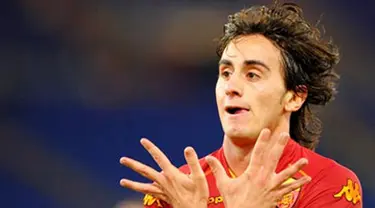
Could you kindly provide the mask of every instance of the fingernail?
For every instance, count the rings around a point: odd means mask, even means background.
[[[120,161],[121,164],[126,162],[127,160],[127,158],[126,157],[122,157],[121,156]]]
[[[126,180],[125,179],[121,179],[120,181],[120,185],[124,185],[126,182]]]
[[[282,132],[281,135],[281,137],[288,137],[289,139],[289,133],[285,132]]]
[[[190,154],[192,151],[192,147],[189,146],[185,148],[185,152],[188,154]]]
[[[270,129],[266,128],[264,130],[263,128],[263,133],[267,134],[271,134],[271,133]]]

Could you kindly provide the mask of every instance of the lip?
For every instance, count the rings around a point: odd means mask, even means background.
[[[244,106],[244,105],[230,104],[229,105],[225,105],[225,109],[230,108],[240,108],[249,110],[250,109]]]
[[[229,106],[225,106],[225,114],[226,114],[231,117],[236,117],[241,116],[249,112],[250,110],[251,109],[242,106],[236,105],[227,105]],[[230,111],[235,111],[233,112]]]
[[[249,111],[247,110],[241,110],[240,112],[232,114],[228,112],[226,112],[227,115],[232,116],[239,116],[249,113]]]

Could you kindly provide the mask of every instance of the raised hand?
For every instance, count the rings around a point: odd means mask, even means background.
[[[289,138],[287,133],[280,135],[280,137],[273,140],[271,137],[271,133],[268,129],[264,129],[260,134],[254,147],[251,157],[249,165],[243,174],[238,177],[233,179],[228,177],[221,163],[215,158],[211,156],[206,157],[206,159],[211,168],[213,173],[215,176],[218,188],[223,197],[225,207],[230,208],[274,208],[284,195],[298,188],[311,180],[311,177],[305,176],[293,182],[287,184],[283,184],[288,178],[292,176],[308,163],[307,159],[302,158],[292,165],[277,174],[275,172],[278,162],[287,143]]]
[[[187,163],[190,168],[191,174],[187,175],[183,173],[173,165],[161,150],[150,141],[146,139],[141,139],[141,143],[145,149],[149,152],[162,171],[160,172],[144,164],[130,158],[124,157],[120,158],[120,163],[128,167],[154,182],[155,183],[143,183],[132,181],[127,179],[123,179],[119,182],[122,186],[146,194],[150,194],[167,202],[175,208],[188,208],[192,207],[199,208],[206,208],[209,195],[208,186],[205,175],[200,165],[197,154],[192,147],[185,148],[184,153]]]

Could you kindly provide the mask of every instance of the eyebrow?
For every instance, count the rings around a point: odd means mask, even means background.
[[[243,63],[244,66],[257,65],[261,66],[269,71],[270,71],[270,69],[264,62],[257,60],[245,60]],[[218,64],[221,65],[233,66],[233,63],[229,60],[225,59],[221,59]]]

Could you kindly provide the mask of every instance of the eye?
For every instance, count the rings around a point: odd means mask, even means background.
[[[260,76],[257,74],[253,72],[248,72],[247,74],[247,78],[252,81],[256,81],[256,80],[260,79]]]
[[[224,78],[228,78],[231,74],[232,73],[228,70],[224,70],[220,72],[220,76]]]

